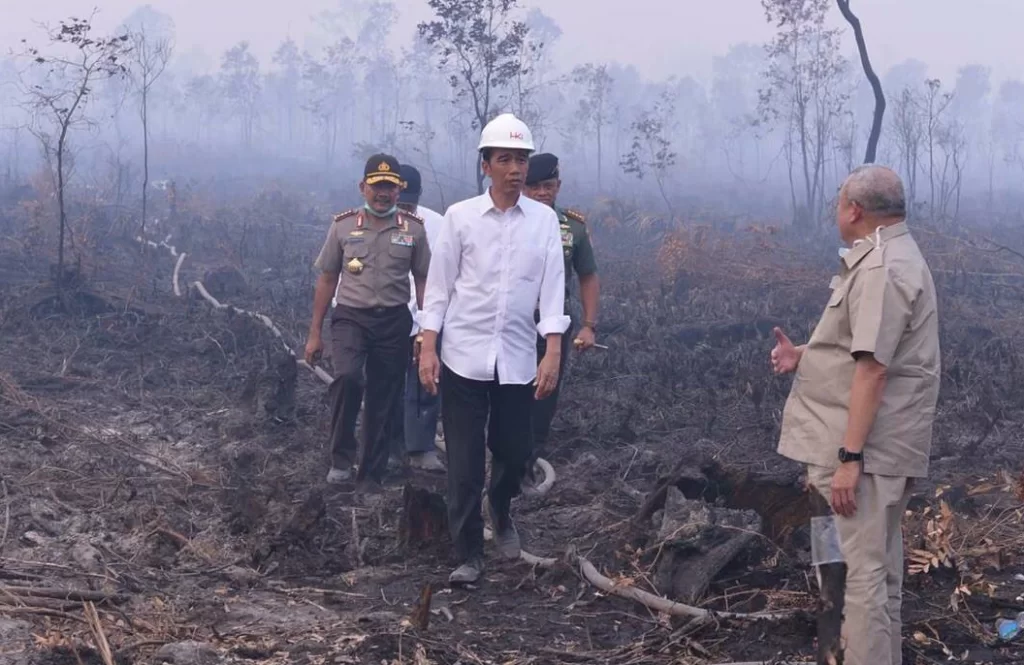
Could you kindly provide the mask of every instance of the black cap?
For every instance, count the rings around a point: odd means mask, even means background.
[[[402,192],[400,193],[398,201],[402,203],[417,203],[422,192],[421,177],[419,171],[413,166],[406,164],[402,164],[400,170],[401,177],[404,182],[404,186]]]
[[[400,165],[397,159],[392,156],[381,153],[372,156],[367,160],[364,172],[364,180],[367,184],[371,185],[383,182],[387,182],[401,186],[402,180],[400,173]]]
[[[534,185],[543,181],[559,177],[559,164],[558,159],[555,155],[548,153],[542,153],[530,156],[528,171],[525,182],[526,185]]]

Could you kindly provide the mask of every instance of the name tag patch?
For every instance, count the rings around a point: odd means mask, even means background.
[[[392,233],[390,241],[392,245],[396,245],[408,247],[413,247],[415,243],[413,235],[405,233]]]

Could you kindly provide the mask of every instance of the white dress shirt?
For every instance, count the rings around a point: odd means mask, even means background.
[[[557,215],[550,207],[521,195],[515,205],[503,213],[496,208],[489,192],[449,206],[436,242],[431,240],[431,258],[424,300],[419,322],[423,329],[444,333],[440,359],[455,373],[470,380],[491,381],[496,373],[501,384],[529,384],[535,380],[537,365],[536,337],[566,332],[571,320],[564,314],[564,259]],[[540,321],[535,325],[533,316],[539,305]]]
[[[428,245],[432,251],[437,242],[439,232],[441,227],[444,223],[444,217],[440,214],[433,210],[417,204],[415,214],[423,220],[428,241]],[[410,310],[413,316],[413,324],[411,332],[411,337],[416,335],[420,332],[420,327],[418,323],[419,309],[416,299],[415,279],[410,271],[409,277],[412,296],[409,304]]]

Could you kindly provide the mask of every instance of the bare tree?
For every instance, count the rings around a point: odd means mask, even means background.
[[[325,48],[322,57],[318,59],[307,56],[304,68],[303,77],[306,87],[306,100],[302,107],[313,116],[322,133],[321,143],[324,151],[325,166],[333,166],[337,151],[340,116],[345,100],[353,96],[356,81],[352,73],[355,59],[355,45],[348,37],[341,37],[333,44]]]
[[[839,86],[846,71],[846,63],[839,53],[839,30],[825,28],[830,0],[761,0],[767,19],[777,27],[776,36],[767,47],[768,63],[764,76],[768,85],[760,91],[760,123],[785,124],[785,152],[791,172],[794,158],[800,157],[804,188],[803,204],[798,207],[796,219],[800,224],[809,224],[821,215],[824,199],[825,151],[832,139],[836,119],[844,107],[848,96]],[[790,192],[796,201],[795,190]],[[791,176],[791,191],[794,184]]]
[[[670,215],[674,215],[674,210],[665,188],[665,177],[668,170],[676,164],[677,154],[672,148],[670,120],[675,116],[674,99],[670,92],[665,91],[651,109],[643,111],[631,125],[633,136],[631,148],[620,160],[620,165],[626,174],[633,175],[641,180],[650,173],[654,178]]]
[[[605,64],[597,65],[590,63],[575,67],[572,73],[573,80],[584,89],[578,103],[577,117],[581,120],[584,127],[592,131],[596,142],[597,162],[597,189],[602,191],[603,133],[605,126],[609,124],[608,115],[609,98],[612,91],[613,80]]]
[[[140,232],[144,237],[146,227],[149,179],[149,111],[150,93],[155,82],[163,73],[174,49],[169,38],[153,38],[149,36],[145,27],[141,26],[130,34],[131,52],[131,60],[128,71],[131,82],[139,97],[139,109],[143,133],[143,161],[142,206]]]
[[[526,23],[511,19],[517,0],[428,0],[428,4],[436,15],[436,20],[418,24],[419,34],[434,48],[439,60],[439,67],[449,72],[449,82],[456,94],[456,98],[469,97],[471,104],[475,129],[481,129],[493,115],[492,104],[497,101],[498,93],[509,86],[519,74],[523,65],[519,55],[528,31]],[[477,159],[476,174],[478,193],[483,194],[483,172]]]
[[[937,146],[942,152],[942,165],[938,179],[938,217],[943,220],[956,221],[960,213],[963,175],[966,166],[968,145],[967,132],[963,123],[954,118],[938,127],[935,132]]]
[[[942,115],[949,106],[953,98],[951,93],[942,92],[941,80],[937,79],[927,79],[923,112],[925,121],[929,167],[929,174],[930,194],[929,203],[933,215],[936,211],[936,173],[935,152]]]
[[[249,50],[249,42],[244,40],[224,53],[221,68],[221,84],[225,97],[233,103],[235,114],[239,115],[242,141],[246,148],[251,147],[256,114],[261,90],[259,75],[259,63]]]
[[[880,80],[874,71],[870,61],[862,28],[860,21],[851,9],[850,4],[851,0],[836,0],[841,13],[853,29],[862,66],[866,77],[871,85],[875,99],[875,105],[872,124],[865,153],[864,163],[874,163],[876,159],[877,147],[881,132],[886,105],[884,93]]]
[[[65,281],[65,238],[67,226],[67,211],[66,198],[68,145],[72,130],[89,124],[85,109],[97,80],[126,74],[125,60],[131,46],[127,35],[104,38],[91,37],[91,19],[70,18],[60,23],[58,28],[48,30],[48,52],[28,46],[23,55],[31,60],[33,82],[25,87],[28,106],[33,118],[32,132],[39,140],[48,162],[52,164],[59,214],[58,255],[56,270],[56,285],[59,299],[63,302],[63,289]]]
[[[917,206],[917,179],[920,166],[920,154],[924,133],[920,116],[920,97],[908,86],[894,99],[891,120],[893,131],[893,138],[897,145],[907,189],[908,207],[908,216],[913,216]]]

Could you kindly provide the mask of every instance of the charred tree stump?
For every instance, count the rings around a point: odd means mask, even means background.
[[[841,636],[847,566],[844,562],[822,564],[818,566],[819,582],[819,605],[817,621],[818,653],[817,651],[817,665],[843,665],[844,659]],[[826,517],[832,515],[831,506],[817,490],[811,489],[809,492],[812,515],[816,517]]]
[[[406,484],[403,493],[403,506],[399,522],[399,544],[403,551],[408,552],[424,548],[445,547],[451,542],[448,527],[446,502],[442,496],[426,489]]]
[[[658,535],[661,554],[653,582],[661,594],[683,603],[693,604],[698,602],[714,579],[731,561],[758,537],[761,527],[761,517],[753,511],[733,510],[711,506],[701,501],[687,499],[676,487],[670,487],[667,492],[661,528]]]

